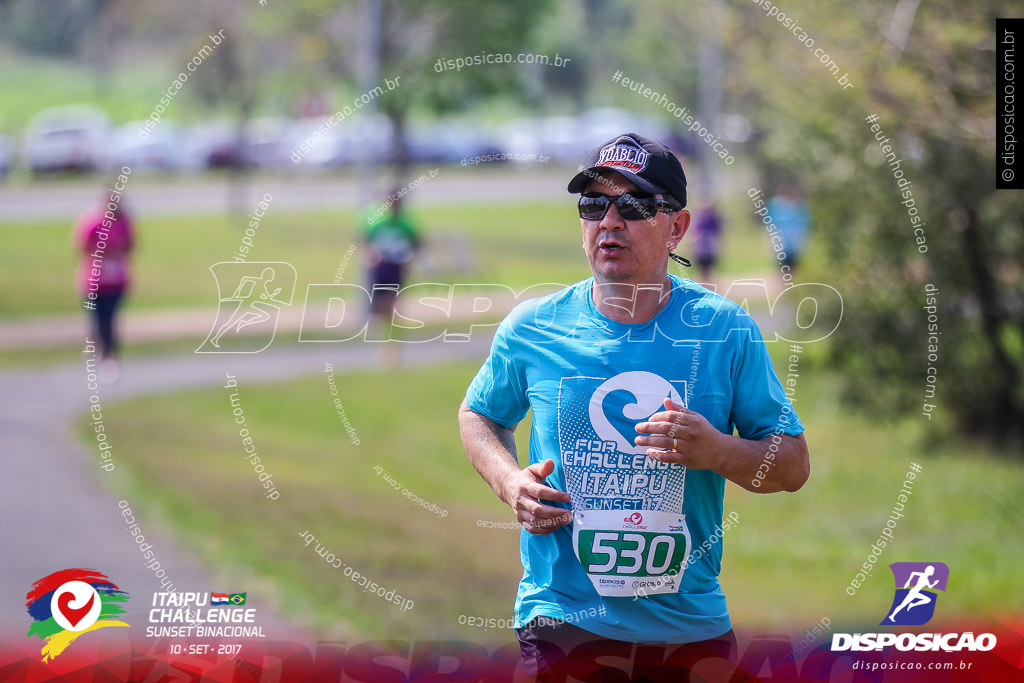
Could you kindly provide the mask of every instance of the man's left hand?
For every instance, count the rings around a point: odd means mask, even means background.
[[[664,400],[665,410],[652,415],[648,421],[637,424],[635,428],[641,435],[635,438],[636,445],[649,447],[647,451],[648,457],[663,462],[682,465],[694,469],[717,469],[723,444],[723,435],[701,415],[673,402],[669,397]]]

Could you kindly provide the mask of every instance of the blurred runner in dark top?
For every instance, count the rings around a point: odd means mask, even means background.
[[[364,238],[366,246],[371,296],[370,311],[370,323],[375,330],[388,336],[371,338],[389,340],[381,347],[381,361],[387,367],[394,367],[398,362],[398,349],[390,340],[391,327],[398,292],[404,284],[408,266],[421,243],[416,228],[405,212],[402,197],[396,192],[371,213],[365,212],[363,216]]]

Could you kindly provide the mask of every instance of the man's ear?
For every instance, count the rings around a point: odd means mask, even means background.
[[[674,214],[672,218],[670,238],[677,247],[678,245],[689,228],[691,223],[691,213],[686,209],[682,209]]]

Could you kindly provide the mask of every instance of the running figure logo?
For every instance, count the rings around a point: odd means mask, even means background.
[[[938,594],[934,591],[945,591],[949,573],[948,565],[940,562],[898,562],[890,565],[895,581],[896,589],[892,605],[881,625],[922,625],[928,622],[933,616]]]
[[[218,286],[219,302],[217,317],[208,336],[195,353],[256,353],[267,348],[273,342],[282,306],[291,305],[297,277],[294,267],[287,262],[221,262],[210,267]]]

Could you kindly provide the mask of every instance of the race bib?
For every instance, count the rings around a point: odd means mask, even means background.
[[[629,371],[609,378],[563,377],[559,394],[559,445],[566,487],[571,496],[574,516],[573,537],[574,551],[599,595],[607,597],[678,593],[691,543],[683,509],[686,467],[649,459],[646,447],[634,444],[635,424],[662,410],[665,397],[683,405],[687,382],[667,380],[647,371]]]
[[[607,597],[625,597],[678,592],[690,549],[690,537],[684,515],[650,510],[636,510],[631,512],[619,510],[578,510],[574,512],[573,545],[577,556],[599,595]]]

